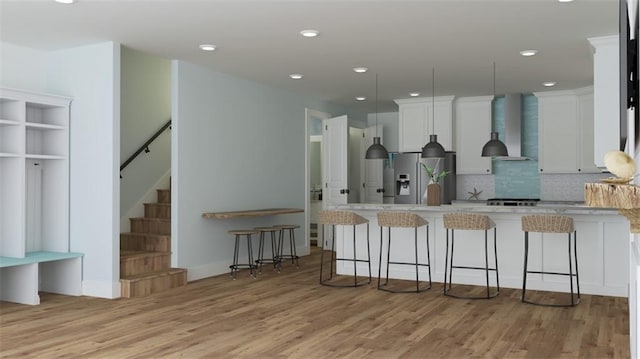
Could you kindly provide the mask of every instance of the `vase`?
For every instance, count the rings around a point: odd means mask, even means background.
[[[433,183],[432,184],[428,184],[425,193],[426,198],[426,202],[428,206],[440,206],[441,202],[441,187],[439,184]]]

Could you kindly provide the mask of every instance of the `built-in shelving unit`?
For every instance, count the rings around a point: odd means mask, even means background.
[[[74,295],[81,295],[81,254],[70,252],[69,239],[69,119],[71,99],[10,89],[0,89],[0,175],[0,264],[0,299],[28,304],[39,304],[38,290]]]

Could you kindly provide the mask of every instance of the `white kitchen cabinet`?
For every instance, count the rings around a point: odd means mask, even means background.
[[[81,278],[80,254],[69,252],[69,132],[68,128],[70,99],[9,89],[0,89],[0,178],[0,265],[0,299],[38,305],[37,289],[42,289],[59,293],[80,295]],[[70,272],[75,274],[62,277]],[[56,277],[55,273],[60,273],[60,277]]]
[[[592,87],[577,90],[534,93],[538,99],[539,143],[539,173],[594,173],[599,172],[593,163],[593,157],[589,154],[593,153],[593,102]]]
[[[424,146],[428,143],[430,134],[437,134],[439,143],[448,151],[454,150],[453,125],[453,96],[441,96],[434,99],[424,97],[420,98],[402,99],[394,100],[399,106],[399,152],[420,152]],[[432,108],[435,104],[435,110]]]
[[[492,128],[491,124],[492,118],[492,96],[484,96],[480,97],[473,97],[459,98],[455,100],[455,115],[456,149],[457,174],[488,174],[492,173],[492,165],[491,158],[481,156],[482,148],[487,141]]]

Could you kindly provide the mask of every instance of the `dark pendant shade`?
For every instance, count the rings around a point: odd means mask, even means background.
[[[442,145],[437,142],[437,135],[435,134],[430,135],[430,141],[422,149],[421,158],[445,158],[445,151]]]
[[[368,148],[366,152],[365,159],[388,159],[388,152],[385,147],[381,145],[380,141],[380,137],[374,137],[373,140],[373,144]]]
[[[495,157],[508,156],[508,152],[506,147],[504,143],[499,140],[498,132],[491,132],[491,140],[486,143],[483,147],[482,152],[482,157]]]

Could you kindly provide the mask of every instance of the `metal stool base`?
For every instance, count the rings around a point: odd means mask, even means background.
[[[356,248],[356,225],[353,225],[353,242],[354,258],[352,259],[334,257],[335,255],[335,225],[332,225],[332,243],[331,252],[330,271],[330,275],[327,279],[323,277],[324,269],[323,271],[324,263],[324,246],[322,249],[321,256],[320,275],[319,284],[326,286],[339,288],[352,287],[350,288],[368,285],[371,283],[371,269],[370,256],[369,233],[369,223],[367,223],[367,259],[357,259]],[[354,282],[353,284],[338,284],[330,283],[329,281],[333,280],[333,265],[334,261],[349,261],[354,263],[354,272],[353,276]],[[364,283],[362,282],[358,282],[357,269],[357,262],[363,262],[368,264],[369,272],[368,281]],[[324,232],[324,223],[323,225],[323,234]],[[324,237],[323,239],[322,238],[324,244]]]
[[[494,252],[495,268],[488,268],[488,230],[484,230],[485,234],[484,238],[485,244],[485,267],[459,266],[453,266],[454,241],[455,231],[453,228],[447,228],[446,233],[446,246],[445,267],[444,284],[443,295],[454,298],[461,299],[477,300],[480,299],[491,299],[497,297],[500,292],[498,267],[497,252],[497,236],[496,229],[494,226]],[[486,274],[486,288],[487,294],[483,296],[467,296],[450,293],[452,282],[452,273],[454,268],[461,269],[484,270]],[[489,282],[489,272],[495,272],[496,278],[496,289],[494,293],[491,294]],[[451,255],[449,258],[449,231],[451,231]],[[447,274],[449,275],[448,282],[447,281]]]
[[[257,229],[261,231],[260,232],[259,247],[258,258],[255,262],[258,268],[259,273],[262,273],[262,268],[263,264],[273,264],[274,271],[281,272],[281,261],[279,258],[277,250],[279,244],[276,241],[275,235],[276,229],[270,230],[263,230]],[[272,259],[264,259],[264,251],[265,233],[270,233],[272,250]]]
[[[388,227],[388,236],[386,270],[386,279],[384,284],[380,283],[381,278],[382,262],[383,240],[383,226],[380,227],[380,257],[378,279],[377,289],[392,293],[418,293],[423,292],[432,288],[432,284],[430,260],[429,237],[429,227],[427,224],[426,229],[427,264],[418,263],[417,227],[414,228],[415,261],[415,263],[390,261],[391,233],[391,227]],[[400,265],[411,266],[415,267],[416,272],[415,289],[400,290],[385,288],[383,287],[388,285],[389,275],[389,268],[391,264]],[[428,271],[429,279],[427,287],[420,287],[420,284],[418,267],[427,267]]]
[[[523,281],[523,286],[521,298],[521,302],[524,303],[535,305],[551,307],[573,307],[580,303],[580,291],[578,270],[577,251],[577,233],[574,229],[573,234],[574,243],[573,248],[573,255],[575,262],[575,272],[573,274],[571,242],[571,233],[568,233],[568,249],[569,269],[569,273],[564,273],[540,271],[528,271],[528,260],[529,238],[529,232],[525,230],[525,251]],[[565,304],[549,304],[529,301],[525,299],[526,289],[527,274],[548,274],[553,275],[568,276],[570,281],[570,287],[571,303]],[[574,298],[573,278],[576,277],[577,294],[577,298]]]

